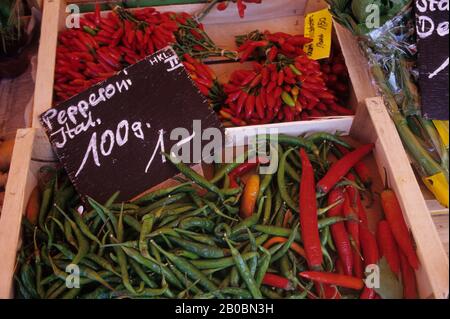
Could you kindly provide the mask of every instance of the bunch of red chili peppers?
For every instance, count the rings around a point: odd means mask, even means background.
[[[221,108],[222,102],[226,97],[214,71],[208,66],[195,59],[190,55],[186,53],[182,56],[184,61],[183,63],[190,75],[192,80],[194,81],[202,94],[207,97],[212,108],[217,111]]]
[[[56,59],[55,82],[54,88],[56,97],[55,102],[61,102],[99,82],[113,75],[118,71],[171,44],[172,44],[179,55],[190,54],[198,58],[203,58],[220,53],[233,59],[233,53],[218,49],[203,30],[203,25],[195,22],[189,14],[168,12],[161,13],[152,8],[144,8],[131,13],[117,6],[112,12],[102,15],[98,4],[95,13],[86,14],[80,20],[81,29],[69,29],[59,34]]]
[[[324,80],[328,88],[338,99],[338,101],[344,104],[348,102],[350,89],[349,90],[350,84],[349,76],[348,72],[343,55],[336,50],[335,49],[332,55],[329,59],[321,60],[321,71],[322,71]],[[353,115],[353,111],[345,109],[348,115]]]
[[[247,9],[247,5],[244,3],[254,3],[259,4],[263,1],[261,0],[227,0],[222,2],[217,5],[217,9],[220,11],[223,11],[227,9],[229,5],[230,2],[233,2],[237,4],[238,12],[240,17],[243,18],[245,17],[245,10]]]
[[[334,92],[328,89],[324,74],[321,70],[320,63],[307,57],[303,50],[303,46],[312,41],[300,35],[291,35],[283,33],[261,33],[256,31],[244,36],[237,37],[241,61],[254,60],[251,70],[237,70],[231,76],[229,83],[224,85],[224,90],[228,95],[226,106],[221,110],[220,115],[225,121],[225,126],[241,126],[314,119],[329,116],[346,116],[354,113],[341,105]]]

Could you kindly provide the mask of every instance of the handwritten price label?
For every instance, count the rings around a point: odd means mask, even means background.
[[[193,83],[175,52],[170,48],[166,48],[125,69],[109,79],[94,86],[41,115],[41,123],[46,130],[55,151],[77,190],[84,197],[89,196],[102,203],[115,192],[120,191],[120,200],[129,200],[173,177],[177,172],[162,154],[180,143],[171,133],[181,128],[190,134],[195,129],[194,120],[199,120],[205,129],[212,128],[223,130],[220,122],[204,97]],[[203,131],[199,129],[196,134],[201,136]],[[191,161],[194,165],[199,162]]]
[[[307,15],[305,19],[305,36],[312,39],[314,41],[306,45],[304,49],[308,56],[312,59],[317,60],[324,59],[330,57],[331,51],[332,25],[332,17],[327,8],[319,11],[313,12]]]

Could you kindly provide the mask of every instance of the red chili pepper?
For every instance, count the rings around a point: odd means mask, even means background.
[[[101,20],[101,9],[100,4],[97,3],[95,6],[95,23],[97,27],[100,26]]]
[[[248,93],[247,93],[243,91],[239,97],[238,102],[237,100],[236,116],[239,117],[243,109],[245,104],[248,97]]]
[[[377,232],[377,237],[380,253],[381,256],[385,256],[388,263],[391,269],[395,274],[400,275],[400,258],[397,245],[394,238],[388,222],[384,220],[378,223]]]
[[[293,290],[293,286],[289,279],[270,273],[266,273],[261,284],[276,288],[286,290]]]
[[[356,249],[358,251],[360,247],[360,229],[358,221],[358,217],[357,214],[354,209],[352,203],[350,196],[348,192],[345,192],[344,197],[344,202],[342,210],[344,217],[352,219],[346,222],[346,227],[350,235]]]
[[[264,88],[269,83],[270,79],[269,69],[266,67],[264,67],[261,71],[261,84]]]
[[[338,105],[334,103],[330,103],[332,104],[328,104],[328,108],[331,110],[336,112],[341,115],[346,116],[351,116],[355,114],[354,111],[344,107]]]
[[[250,94],[247,99],[245,105],[245,115],[246,119],[250,119],[252,116],[255,110],[255,102],[256,98],[254,95]]]
[[[278,54],[278,50],[276,46],[273,46],[270,50],[268,54],[268,59],[271,63],[272,62],[276,59]]]
[[[356,208],[359,219],[362,225],[363,226],[368,227],[368,219],[366,210],[362,202],[361,197],[358,191],[356,191]]]
[[[364,288],[364,283],[362,279],[350,276],[324,272],[310,271],[300,272],[299,276],[316,282],[343,287],[356,290],[360,290]]]
[[[285,77],[285,74],[283,70],[280,70],[278,74],[277,84],[279,88],[280,87],[283,85]]]
[[[400,204],[394,191],[386,188],[381,194],[381,201],[384,213],[391,229],[395,239],[400,249],[405,255],[407,257],[410,264],[414,269],[418,269],[420,263],[413,245],[409,231],[406,222],[405,222]]]
[[[406,256],[402,253],[400,253],[401,270],[402,276],[403,292],[405,300],[406,299],[416,299],[418,298],[417,289],[417,285],[416,280],[415,273],[408,260]]]
[[[362,252],[364,259],[364,263],[366,267],[369,265],[376,265],[380,259],[378,247],[377,242],[374,235],[370,231],[367,227],[362,226],[359,230],[361,247],[362,248]]]
[[[370,186],[372,183],[372,175],[371,171],[367,165],[362,161],[361,161],[356,164],[355,164],[354,168],[359,177],[364,184],[366,186],[370,188]],[[350,150],[340,145],[336,145],[337,149],[343,154],[345,155],[351,152],[350,151]],[[356,181],[353,178],[352,181]]]
[[[252,72],[242,81],[241,85],[244,86],[246,86],[252,82],[256,76],[256,73]]]
[[[343,222],[335,224],[331,226],[331,232],[334,242],[336,248],[339,256],[339,259],[342,263],[345,275],[353,275],[353,254],[351,245],[347,231]],[[328,197],[328,205],[332,205],[340,201],[342,202],[336,206],[329,211],[328,214],[329,217],[333,217],[342,216],[342,211],[344,203],[344,195],[341,188],[334,188],[330,193]]]
[[[244,18],[245,14],[246,6],[243,2],[242,0],[237,0],[237,4],[239,15],[242,18]]]
[[[222,11],[226,10],[226,9],[228,6],[228,1],[224,1],[226,2],[222,2],[217,5],[217,9],[220,11]]]
[[[264,119],[265,115],[265,112],[263,103],[262,99],[262,95],[261,94],[257,96],[256,95],[256,100],[255,104],[256,106],[256,110],[257,114],[260,119]]]
[[[318,191],[323,194],[327,194],[350,170],[354,165],[360,161],[367,155],[372,151],[375,146],[374,144],[368,144],[360,147],[354,151],[346,155],[331,166],[324,178],[320,180],[317,186]]]
[[[302,148],[300,151],[300,156],[302,164],[302,172],[299,193],[300,226],[308,264],[311,269],[319,269],[323,262],[323,257],[318,227],[318,220],[316,194],[314,186],[315,185],[314,176],[314,171],[306,151]]]

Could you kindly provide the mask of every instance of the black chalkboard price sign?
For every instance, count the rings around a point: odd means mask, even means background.
[[[174,176],[178,171],[163,157],[162,152],[169,153],[174,145],[180,142],[183,135],[172,134],[176,129],[191,133],[200,130],[200,135],[205,129],[214,128],[223,133],[223,129],[217,117],[188,75],[184,67],[172,49],[168,47],[125,69],[116,75],[55,107],[42,114],[40,120],[47,133],[57,155],[64,166],[78,192],[85,198],[89,196],[100,202],[107,200],[113,193],[120,191],[120,200],[129,200]],[[190,148],[194,147],[194,139],[190,139]],[[198,141],[202,147],[209,142]]]
[[[416,0],[416,23],[418,39],[418,63],[420,74],[419,82],[421,91],[423,115],[428,119],[445,120],[449,120],[449,14],[449,0]]]

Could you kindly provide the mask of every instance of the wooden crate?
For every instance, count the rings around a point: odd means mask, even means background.
[[[322,0],[281,0],[277,1],[267,1],[262,5],[249,5],[244,21],[239,18],[234,4],[225,12],[213,11],[203,20],[207,32],[216,43],[221,47],[229,49],[235,49],[234,37],[257,29],[262,30],[273,30],[296,34],[303,33],[304,18],[306,13],[325,8],[327,4]],[[37,117],[52,105],[57,36],[58,32],[65,29],[66,9],[66,1],[60,1],[44,0],[43,22],[41,37],[41,43],[38,58],[39,62],[37,72],[32,127],[41,127]],[[326,120],[317,120],[306,122],[292,122],[289,126],[276,124],[269,126],[277,129],[282,133],[300,134],[313,129],[322,130],[332,128],[332,132],[340,131],[348,133],[354,116],[332,118],[334,125],[325,124]],[[160,12],[169,11],[194,13],[203,8],[204,4],[158,6]],[[243,66],[238,63],[225,63],[212,66],[221,80],[227,79],[232,71]],[[229,130],[229,136],[240,136],[241,128],[234,128]],[[356,98],[353,98],[350,104],[356,108]],[[336,42],[339,37],[335,37]]]
[[[415,177],[410,166],[404,164],[407,160],[395,128],[390,119],[380,99],[371,99],[367,101],[368,107],[360,107],[350,132],[350,137],[355,140],[364,143],[374,142],[376,146],[373,158],[368,160],[368,164],[377,169],[383,177],[385,168],[391,184],[398,196],[403,210],[405,218],[410,227],[417,246],[421,267],[416,273],[421,298],[448,298],[449,270],[448,259],[424,200],[420,189],[415,181]],[[7,185],[4,210],[0,223],[0,291],[0,298],[13,298],[12,283],[17,250],[20,245],[21,221],[28,198],[37,181],[37,172],[41,166],[51,164],[56,162],[52,149],[42,129],[37,128],[18,130],[13,157],[13,164],[10,171],[12,181]],[[372,225],[379,216],[379,209],[369,212]],[[379,177],[375,184],[376,189],[382,188],[382,181]]]
[[[341,45],[342,51],[348,67],[351,80],[353,84],[356,99],[358,103],[362,103],[367,99],[378,95],[376,86],[374,85],[374,81],[370,73],[367,60],[363,55],[354,36],[346,29],[340,25],[336,24],[335,27],[337,36]],[[436,200],[434,196],[425,186],[422,182],[416,181],[419,185],[426,202],[429,212],[434,216],[445,215],[449,215],[449,209],[444,207]],[[420,176],[416,178],[420,181]]]

